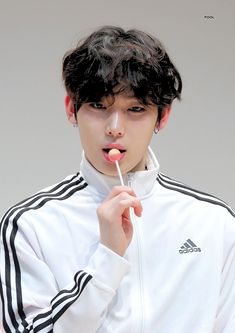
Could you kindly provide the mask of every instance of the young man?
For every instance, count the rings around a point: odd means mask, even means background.
[[[110,332],[211,333],[235,333],[235,229],[234,212],[222,201],[209,195],[192,189],[161,174],[158,163],[149,145],[153,133],[163,129],[169,117],[173,100],[180,97],[182,85],[180,76],[158,39],[136,30],[125,31],[117,27],[103,27],[92,34],[64,57],[63,66],[63,77],[67,93],[65,101],[68,119],[74,125],[79,127],[80,138],[84,151],[79,173],[68,177],[63,181],[40,192],[9,209],[1,222],[1,282],[2,320],[5,332],[35,332],[76,333]],[[119,164],[125,185],[121,187],[116,165],[108,154],[111,149],[119,149],[120,155]]]

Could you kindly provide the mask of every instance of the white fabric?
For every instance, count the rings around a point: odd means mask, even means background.
[[[52,186],[10,209],[3,219],[1,226],[1,274],[4,315],[2,319],[6,332],[24,332],[24,326],[27,332],[84,333],[148,333],[152,332],[169,333],[235,333],[235,224],[233,211],[218,199],[191,189],[160,174],[158,164],[150,149],[148,171],[143,171],[124,176],[125,183],[131,185],[142,203],[143,213],[141,218],[132,216],[134,231],[133,239],[123,258],[99,243],[99,226],[96,214],[96,208],[104,199],[112,187],[119,184],[119,178],[105,176],[96,171],[83,157],[80,176],[70,176],[56,187]],[[20,302],[22,299],[24,312],[21,312]]]

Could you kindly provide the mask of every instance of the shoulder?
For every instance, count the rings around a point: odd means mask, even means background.
[[[22,216],[33,212],[36,216],[42,211],[45,206],[52,205],[56,202],[64,202],[70,198],[76,193],[80,191],[88,185],[78,172],[77,174],[71,175],[67,177],[61,181],[53,185],[47,187],[41,190],[16,204],[9,208],[3,216],[1,220],[1,227],[10,223],[11,220],[15,224]]]
[[[190,200],[197,203],[196,207],[201,206],[205,207],[210,210],[216,208],[223,213],[228,213],[231,217],[235,218],[235,213],[233,209],[224,201],[217,197],[212,195],[193,188],[181,182],[175,180],[169,177],[162,173],[159,173],[157,180],[161,187],[168,191],[170,191],[173,195],[177,196],[182,200]]]

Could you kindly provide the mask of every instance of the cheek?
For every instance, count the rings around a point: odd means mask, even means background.
[[[87,121],[86,124],[80,124],[79,128],[80,138],[81,143],[83,148],[86,153],[86,154],[90,156],[95,154],[97,149],[100,145],[102,134],[97,124],[96,125],[91,121]]]
[[[88,118],[90,117],[84,117],[80,120],[79,118],[78,120],[78,124],[80,135],[88,140],[89,140],[91,136],[95,136],[98,131],[98,127],[96,123],[96,122],[93,121]]]
[[[144,146],[150,142],[154,132],[155,123],[154,122],[154,126],[152,122],[150,123],[146,122],[148,123],[143,123],[139,128],[135,128],[133,132],[132,131],[133,140],[135,137],[135,142],[136,146]]]

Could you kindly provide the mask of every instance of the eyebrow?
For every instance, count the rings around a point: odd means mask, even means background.
[[[112,103],[111,103],[112,105],[115,101],[115,97],[119,95],[123,95],[121,94],[117,94],[115,95],[116,94],[108,96],[104,96],[98,101],[97,99],[97,102],[102,101],[100,102],[104,101],[108,101],[109,103],[109,97],[112,101]],[[124,97],[128,99],[128,102],[133,100],[133,102],[143,104],[134,94],[132,95],[126,95],[125,93]]]

